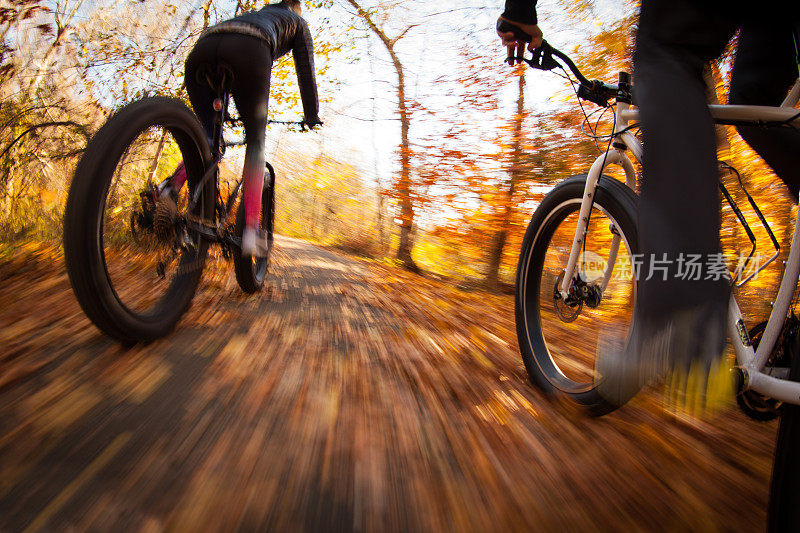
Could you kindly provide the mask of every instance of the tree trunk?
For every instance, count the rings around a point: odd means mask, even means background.
[[[210,21],[210,11],[212,4],[212,0],[208,0],[202,8],[203,10],[203,21],[202,30],[205,31],[209,27]],[[238,2],[236,8],[236,12],[237,14],[240,7],[240,5]]]
[[[376,222],[378,229],[379,248],[381,256],[385,255],[387,246],[385,233],[384,212],[384,194],[380,187],[380,183],[378,183],[378,199],[376,218]]]
[[[411,197],[410,152],[408,136],[409,132],[409,121],[405,98],[404,77],[402,67],[392,51],[393,61],[398,74],[398,103],[401,119],[401,169],[397,192],[400,203],[400,233],[397,257],[406,268],[413,271],[419,271],[411,256],[411,251],[413,247],[412,232],[414,217],[414,212]]]
[[[389,39],[383,30],[375,24],[370,14],[366,11],[354,0],[347,0],[355,8],[358,14],[385,46],[391,58],[398,77],[397,91],[398,95],[398,111],[400,116],[401,126],[400,160],[401,164],[400,176],[395,191],[398,197],[400,206],[400,232],[397,256],[404,267],[415,272],[420,270],[410,255],[413,247],[412,231],[414,219],[414,209],[411,195],[412,191],[409,134],[410,118],[406,99],[404,69],[394,49],[394,45],[403,34],[394,39]]]
[[[491,240],[487,261],[487,272],[484,282],[490,289],[497,289],[499,285],[499,271],[502,261],[503,252],[510,226],[513,209],[514,195],[516,187],[523,176],[522,160],[523,156],[522,143],[522,129],[524,117],[524,89],[525,85],[524,72],[524,65],[519,65],[517,71],[519,77],[517,107],[513,122],[513,136],[512,143],[511,164],[508,171],[509,177],[506,188],[502,192],[502,202],[500,206],[500,214],[497,229]]]
[[[168,131],[164,130],[161,135],[157,147],[155,156],[148,173],[149,179],[147,184],[153,184],[161,157],[163,152],[167,132]]]

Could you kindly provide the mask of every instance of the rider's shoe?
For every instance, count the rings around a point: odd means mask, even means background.
[[[242,255],[258,258],[268,257],[269,255],[271,244],[268,239],[266,233],[258,229],[247,226],[244,230],[242,238]]]
[[[722,353],[726,337],[725,325],[726,309],[718,309],[705,305],[673,313],[670,318],[654,323],[639,319],[634,321],[633,330],[625,346],[601,343],[597,356],[596,369],[601,379],[598,385],[598,392],[612,404],[621,405],[630,398],[643,386],[665,377],[666,393],[668,403],[695,411],[716,406],[730,391],[728,364]]]

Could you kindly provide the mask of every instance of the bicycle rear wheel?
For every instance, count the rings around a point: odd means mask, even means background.
[[[190,109],[178,100],[155,97],[142,99],[123,108],[110,118],[90,141],[76,170],[67,201],[64,223],[65,260],[70,281],[81,307],[97,327],[110,336],[125,343],[154,340],[170,332],[189,306],[202,274],[208,243],[189,225],[187,217],[190,191],[198,184],[212,157],[201,125]],[[169,176],[181,160],[185,163],[188,186],[182,188],[174,204],[160,201],[157,184]],[[213,179],[207,182],[191,215],[195,219],[213,217],[215,184]]]
[[[797,503],[800,499],[800,432],[800,405],[782,403],[779,426],[776,442],[776,447],[770,486],[770,495],[768,507],[768,532],[798,531],[800,527],[800,508]],[[796,332],[791,347],[791,366],[789,379],[794,382],[800,382],[800,337]]]
[[[255,293],[261,289],[266,278],[273,241],[274,219],[274,196],[275,174],[271,165],[266,163],[266,172],[262,191],[259,227],[268,239],[268,256],[261,258],[254,258],[250,256],[246,256],[241,253],[241,246],[234,247],[233,254],[234,269],[237,281],[241,289],[246,293]],[[244,231],[245,223],[244,200],[243,190],[236,217],[235,233],[240,242]]]
[[[603,175],[598,182],[589,224],[569,294],[566,298],[559,291],[575,234],[587,176],[574,176],[559,184],[545,197],[533,216],[525,235],[518,264],[515,295],[516,323],[520,352],[532,383],[547,393],[566,395],[587,408],[595,415],[604,414],[620,406],[606,401],[597,390],[602,377],[596,369],[596,355],[602,343],[623,346],[634,316],[635,288],[633,269],[633,254],[637,252],[636,196],[627,186]],[[615,237],[618,243],[615,261],[613,252]]]

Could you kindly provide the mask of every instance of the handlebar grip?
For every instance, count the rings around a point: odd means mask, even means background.
[[[527,42],[531,42],[533,37],[518,26],[514,24],[502,19],[498,19],[497,23],[496,28],[499,33],[512,33],[517,40]]]

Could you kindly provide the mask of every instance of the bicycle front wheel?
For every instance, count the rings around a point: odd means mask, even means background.
[[[154,340],[170,332],[189,306],[200,279],[208,244],[196,231],[198,219],[213,217],[215,182],[211,178],[203,187],[194,208],[189,213],[190,197],[211,162],[210,148],[200,123],[188,107],[174,99],[156,97],[142,99],[123,108],[110,118],[90,141],[78,166],[68,195],[64,223],[65,261],[70,281],[81,307],[94,324],[106,334],[125,343]],[[187,184],[170,202],[162,201],[158,185],[168,177],[182,160],[186,168]]]
[[[515,305],[517,333],[521,355],[531,381],[544,392],[569,396],[596,415],[604,414],[620,406],[606,401],[597,390],[602,378],[596,367],[597,352],[604,345],[623,347],[633,319],[635,296],[634,255],[637,251],[636,195],[621,182],[605,176],[601,176],[594,194],[594,202],[575,272],[568,291],[563,291],[563,278],[577,229],[587,176],[574,176],[559,184],[545,197],[533,216],[525,235],[517,269]]]

